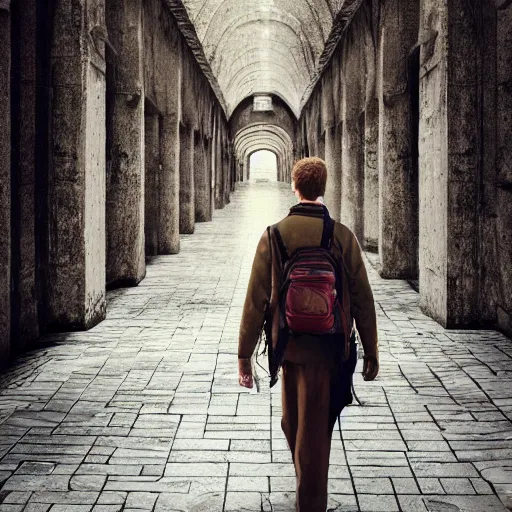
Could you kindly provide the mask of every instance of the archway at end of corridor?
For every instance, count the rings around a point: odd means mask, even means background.
[[[249,175],[251,181],[277,181],[278,160],[276,154],[269,150],[263,149],[265,150],[257,150],[249,156]]]

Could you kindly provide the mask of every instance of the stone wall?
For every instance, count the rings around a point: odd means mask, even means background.
[[[226,116],[217,97],[181,32],[182,27],[161,0],[117,2],[94,0],[85,3],[56,0],[47,3],[13,0],[10,11],[0,2],[0,86],[0,197],[3,256],[0,260],[0,365],[4,365],[10,356],[45,332],[91,328],[106,316],[106,286],[135,285],[145,276],[146,255],[175,253],[179,250],[180,214],[188,212],[186,231],[193,231],[194,222],[212,219],[214,188],[218,189],[217,207],[227,203],[234,179]],[[180,166],[180,155],[184,150],[179,129],[186,131],[190,146],[190,166]]]
[[[512,152],[509,143],[511,135],[512,14],[509,2],[369,0],[363,3],[346,30],[298,119],[297,156],[317,155],[326,159],[329,171],[329,183],[325,198],[332,215],[348,225],[367,249],[379,251],[381,275],[389,278],[418,279],[422,309],[444,325],[453,327],[496,326],[511,333],[512,290],[511,185]]]
[[[377,142],[378,112],[376,100],[376,53],[374,27],[373,2],[369,0],[364,2],[345,31],[322,76],[305,105],[298,123],[297,148],[298,156],[318,156],[326,159],[329,174],[325,200],[332,216],[348,225],[368,249],[376,250],[378,231],[378,195]]]
[[[0,9],[0,139],[0,231],[2,239],[0,246],[0,362],[8,358],[11,350],[10,343],[10,317],[11,305],[10,301],[11,257],[11,243],[10,238],[11,228],[10,224],[11,210],[11,180],[10,159],[11,149],[10,88],[10,76],[11,72],[10,65],[11,60],[10,47],[10,27],[11,21],[9,9],[3,6]]]

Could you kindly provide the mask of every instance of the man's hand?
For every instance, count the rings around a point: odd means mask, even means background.
[[[379,372],[379,362],[376,356],[364,356],[364,363],[363,370],[362,374],[365,381],[373,381],[377,376]]]
[[[252,364],[250,359],[244,359],[238,358],[238,368],[239,382],[240,386],[245,387],[251,389],[253,388]]]

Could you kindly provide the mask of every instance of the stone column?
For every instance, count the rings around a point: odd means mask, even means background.
[[[32,0],[19,0],[11,4],[13,55],[12,67],[13,71],[14,89],[12,96],[12,124],[11,128],[12,144],[12,165],[11,186],[12,190],[11,221],[12,236],[11,241],[11,284],[12,288],[11,301],[11,333],[14,351],[19,352],[31,341],[37,339],[39,332],[36,296],[36,291],[35,202],[36,100],[36,3]]]
[[[229,164],[230,170],[230,194],[235,191],[235,184],[237,180],[236,172],[237,168],[235,160],[233,153],[233,149],[230,144]]]
[[[341,221],[351,229],[362,244],[364,239],[364,122],[362,112],[364,94],[363,89],[364,76],[361,72],[362,61],[360,48],[356,44],[344,50],[343,67],[344,77],[342,99],[342,117],[343,121],[342,138],[342,174],[341,197]]]
[[[237,160],[238,172],[238,180],[239,182],[243,182],[245,180],[244,176],[243,163],[239,160]]]
[[[90,26],[105,26],[101,0],[88,2],[86,7],[81,3],[72,3],[60,0],[55,3],[54,32],[52,52],[53,89],[51,121],[52,139],[51,156],[52,160],[49,181],[49,243],[47,296],[49,328],[62,330],[90,328],[105,317],[105,137],[105,73],[104,46],[101,40],[90,35]]]
[[[222,135],[219,116],[217,116],[217,126],[215,144],[215,208],[220,209],[224,208],[223,195],[223,174],[224,170],[223,163],[223,146]]]
[[[223,201],[225,206],[230,203],[231,177],[229,146],[227,138],[227,134],[224,128],[223,135],[223,186]]]
[[[497,161],[497,179],[496,200],[492,203],[496,213],[496,226],[491,236],[496,239],[497,264],[495,265],[496,279],[490,280],[484,285],[487,293],[483,298],[482,302],[490,311],[487,316],[495,314],[498,325],[508,336],[512,338],[512,273],[510,269],[512,258],[512,183],[512,120],[510,114],[512,110],[512,40],[512,4],[506,8],[498,10],[497,25],[497,108],[497,153],[499,157]],[[484,254],[480,261],[488,262],[488,266],[493,264],[493,259]],[[489,252],[494,250],[494,244],[488,242]],[[491,95],[495,92],[489,86],[486,93]],[[486,34],[490,33],[486,26]],[[490,58],[486,62],[493,62]],[[486,226],[492,223],[485,223]]]
[[[248,158],[244,158],[244,160],[242,164],[243,168],[243,172],[244,178],[245,181],[249,181],[250,177],[250,168]]]
[[[341,168],[341,135],[338,127],[332,127],[326,128],[325,145],[325,159],[327,167],[328,175],[325,197],[325,202],[330,214],[336,221],[340,221],[341,205],[341,177],[342,173]]]
[[[147,256],[156,256],[158,253],[158,237],[160,205],[160,188],[159,177],[161,165],[160,162],[160,140],[159,136],[160,128],[159,118],[158,114],[154,114],[146,111],[145,116],[145,223],[145,252]]]
[[[159,195],[160,207],[158,233],[158,254],[177,254],[180,249],[179,224],[180,199],[179,195],[180,183],[179,169],[180,165],[180,128],[182,96],[182,45],[176,45],[173,55],[173,61],[169,63],[166,76],[166,110],[161,119],[160,142],[160,160],[161,166]]]
[[[412,123],[412,108],[409,90],[408,71],[408,56],[418,40],[419,12],[419,0],[387,0],[382,4],[381,11],[378,64],[379,84],[379,148],[378,155],[380,196],[379,203],[380,230],[379,237],[379,249],[381,265],[381,276],[388,278],[415,278],[417,274],[417,252],[418,246],[417,229],[417,172],[415,168],[414,153],[415,138]]]
[[[364,249],[374,252],[378,252],[379,224],[379,180],[378,157],[379,108],[377,99],[373,98],[366,104],[365,117],[365,138],[364,161]]]
[[[158,240],[158,254],[177,254],[180,249],[179,227],[180,221],[180,140],[179,117],[177,113],[170,112],[162,117],[161,124],[160,155],[162,167],[160,177],[160,216]],[[178,98],[180,93],[178,88]]]
[[[0,366],[5,366],[8,360],[10,351],[10,317],[11,313],[10,296],[11,231],[10,221],[11,207],[11,192],[10,188],[11,174],[10,164],[11,142],[10,91],[11,35],[10,26],[11,22],[8,8],[8,4],[4,5],[0,4],[0,213],[0,231],[1,235],[0,254]]]
[[[198,134],[195,141],[194,158],[195,194],[195,218],[196,222],[205,222],[211,220],[210,201],[210,187],[207,160],[207,140],[203,136]]]
[[[488,5],[460,0],[423,0],[421,25],[420,98],[421,106],[419,152],[420,220],[420,302],[423,310],[446,327],[467,327],[479,323],[480,262],[479,257],[481,239],[479,228],[483,172],[486,166],[485,158],[492,158],[492,150],[487,154],[485,144],[487,128],[495,116],[485,119],[486,101],[482,93],[485,89],[486,48],[483,29],[480,33],[475,18],[483,16],[482,9],[489,9]]]
[[[113,138],[112,142],[111,169],[107,179],[107,283],[114,285],[137,285],[145,276],[144,237],[144,91],[142,13],[142,0],[124,0],[119,2],[107,2],[109,37],[117,52],[115,79],[115,92],[113,110]]]
[[[215,207],[215,178],[216,174],[215,167],[216,163],[215,148],[215,133],[212,129],[212,137],[208,139],[208,143],[209,155],[208,153],[209,165],[208,170],[210,186],[210,210],[213,219],[213,214]]]
[[[193,234],[195,225],[195,203],[194,180],[194,129],[182,126],[180,129],[180,188],[179,195],[180,201],[179,232],[185,234]]]

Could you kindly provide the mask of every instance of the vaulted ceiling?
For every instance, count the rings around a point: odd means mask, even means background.
[[[317,72],[322,54],[333,27],[334,20],[348,0],[182,0],[194,26],[208,62],[225,98],[229,116],[243,99],[257,93],[272,93],[282,98],[298,116],[304,94]]]

